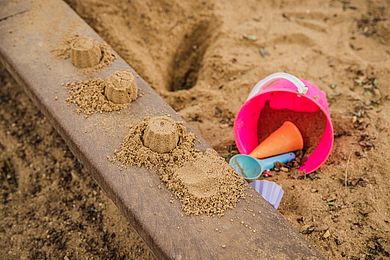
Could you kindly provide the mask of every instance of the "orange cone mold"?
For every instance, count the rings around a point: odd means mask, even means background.
[[[303,139],[301,133],[295,124],[289,121],[285,121],[282,126],[275,131],[270,135],[252,151],[249,155],[256,158],[264,158],[272,156],[279,154],[300,150],[303,148]]]

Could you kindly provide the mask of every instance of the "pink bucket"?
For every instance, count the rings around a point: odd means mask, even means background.
[[[308,174],[319,168],[327,159],[332,149],[333,143],[333,129],[325,93],[309,82],[305,80],[301,80],[294,76],[286,73],[279,72],[271,75],[262,80],[256,84],[250,93],[247,100],[241,108],[236,117],[234,124],[234,133],[236,145],[240,153],[244,154],[248,154],[259,144],[258,137],[258,124],[261,111],[264,107],[267,100],[273,109],[286,109],[298,112],[316,112],[320,109],[325,116],[326,120],[325,130],[319,142],[305,162],[298,169]]]

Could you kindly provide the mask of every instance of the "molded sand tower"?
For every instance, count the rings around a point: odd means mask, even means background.
[[[179,135],[177,126],[176,122],[172,119],[165,116],[155,117],[150,119],[148,125],[145,130],[143,137],[144,145],[154,151],[160,153],[166,153],[172,151],[177,145],[179,141]]]
[[[71,60],[73,65],[78,68],[84,68],[93,67],[99,64],[102,57],[102,53],[100,48],[95,40],[87,37],[77,37],[71,44]]]
[[[128,71],[118,71],[111,75],[107,80],[107,84],[105,88],[105,95],[107,99],[117,104],[123,104],[131,102],[137,98],[138,90],[135,79],[132,73]]]

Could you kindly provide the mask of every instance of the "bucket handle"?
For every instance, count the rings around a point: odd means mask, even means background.
[[[285,79],[289,81],[295,85],[297,89],[298,94],[300,95],[304,95],[307,93],[308,89],[304,82],[303,82],[298,78],[290,74],[283,72],[278,72],[272,74],[261,80],[255,85],[248,96],[247,100],[248,100],[257,95],[261,91],[264,86],[268,84],[277,79]]]

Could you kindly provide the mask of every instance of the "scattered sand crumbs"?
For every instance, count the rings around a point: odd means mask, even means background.
[[[179,166],[173,168],[169,168],[162,172],[160,170],[160,176],[163,181],[171,192],[181,201],[183,210],[187,215],[191,214],[198,215],[202,214],[211,215],[222,215],[228,209],[235,207],[239,199],[244,197],[244,189],[245,181],[233,171],[227,163],[212,149],[208,149],[204,153],[200,153],[190,160]]]
[[[176,165],[179,165],[193,157],[194,157],[197,152],[193,147],[195,138],[193,134],[188,132],[182,124],[176,122],[176,125],[179,135],[178,145],[171,151],[167,153],[158,153],[143,145],[143,134],[152,118],[147,118],[131,128],[128,134],[123,141],[119,150],[115,151],[115,159],[126,166],[132,166],[145,167],[149,169],[160,167],[172,167]],[[168,120],[170,118],[165,116]]]
[[[116,104],[108,100],[104,94],[104,92],[106,81],[101,79],[96,79],[92,80],[89,80],[77,82],[72,82],[67,84],[66,87],[68,88],[69,96],[66,100],[67,102],[78,105],[77,112],[87,114],[85,115],[90,115],[97,112],[108,112],[117,111],[127,107],[130,104]]]
[[[101,42],[97,42],[97,45],[100,49],[102,53],[100,63],[93,67],[79,69],[81,72],[86,73],[92,73],[110,65],[116,58],[115,54],[114,53],[110,47],[106,44]],[[79,35],[74,35],[64,39],[59,45],[57,49],[54,49],[52,52],[59,58],[65,59],[69,59],[71,55],[71,47],[73,43],[81,37],[84,37]]]
[[[154,118],[147,118],[130,129],[129,133],[123,141],[119,150],[115,151],[115,159],[125,166],[133,166],[144,167],[157,170],[161,180],[166,186],[180,201],[182,205],[182,210],[188,215],[192,214],[197,215],[203,214],[212,215],[222,215],[226,209],[235,207],[239,199],[244,197],[244,193],[245,181],[233,171],[219,155],[214,150],[209,149],[204,152],[194,149],[194,135],[188,132],[184,126],[180,123],[175,123],[179,133],[179,141],[177,147],[170,152],[166,153],[159,153],[151,150],[143,144],[143,134],[149,123]]]

